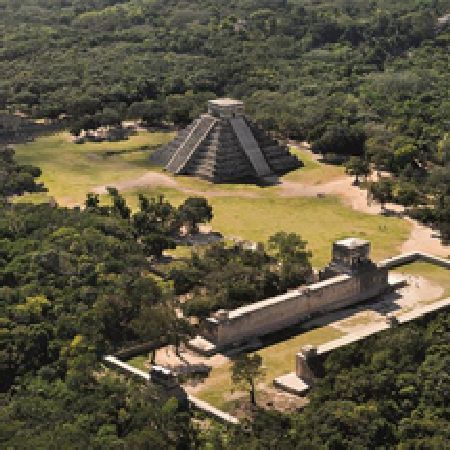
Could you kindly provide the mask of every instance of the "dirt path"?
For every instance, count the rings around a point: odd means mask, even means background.
[[[409,239],[402,244],[402,252],[420,251],[444,257],[450,257],[450,245],[443,245],[440,240],[435,231],[418,223],[414,220],[407,218],[407,219],[413,226]]]
[[[125,180],[108,185],[98,186],[93,188],[93,192],[97,194],[107,194],[107,186],[112,186],[116,187],[120,191],[125,191],[135,189],[141,187],[166,187],[178,189],[179,187],[177,182],[172,178],[164,174],[159,173],[155,172],[147,172],[147,173],[138,178],[134,179]]]
[[[216,367],[221,366],[229,362],[229,358],[222,354],[218,353],[211,357],[205,357],[187,349],[180,350],[180,356],[175,355],[175,348],[170,345],[158,349],[156,356],[157,364],[167,367],[173,368],[186,365],[187,364],[207,364],[212,367]]]
[[[163,173],[155,172],[147,172],[139,178],[112,183],[108,185],[97,186],[91,189],[95,194],[103,194],[107,193],[107,187],[111,186],[116,187],[119,191],[124,192],[143,187],[152,188],[162,187],[175,189],[189,195],[193,195],[211,197],[219,197],[234,196],[252,198],[260,197],[256,193],[241,190],[234,190],[230,191],[222,190],[202,190],[189,188],[184,186],[177,181],[173,177]]]
[[[382,208],[376,203],[369,204],[367,198],[367,192],[357,187],[353,186],[351,177],[346,176],[323,184],[314,185],[282,180],[279,188],[281,196],[286,197],[308,196],[313,197],[324,195],[325,196],[337,196],[341,198],[345,204],[359,211],[371,214],[379,214]],[[398,208],[398,205],[394,205],[393,208]]]

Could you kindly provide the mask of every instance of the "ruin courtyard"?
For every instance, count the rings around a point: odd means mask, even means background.
[[[365,302],[346,308],[324,314],[283,331],[262,338],[258,350],[247,349],[246,351],[257,351],[262,357],[266,373],[264,379],[258,384],[258,398],[261,405],[269,409],[274,408],[283,411],[295,410],[304,406],[307,402],[307,394],[308,386],[295,377],[295,362],[298,352],[306,346],[322,347],[326,351],[366,337],[372,334],[389,328],[389,320],[393,317],[398,321],[407,321],[450,304],[450,282],[449,269],[426,262],[409,262],[389,272],[389,283],[398,287],[391,291]],[[241,349],[219,352],[211,356],[205,356],[185,347],[178,357],[171,345],[157,350],[156,363],[174,370],[185,365],[204,364],[213,368],[207,378],[187,381],[184,385],[187,392],[209,403],[215,407],[243,418],[249,412],[242,409],[242,404],[246,405],[247,393],[237,390],[233,385],[230,372],[233,358]],[[290,373],[294,386],[303,386],[303,392],[291,393],[274,386],[274,380]],[[147,357],[138,357],[130,360],[130,364],[146,369],[150,366]]]

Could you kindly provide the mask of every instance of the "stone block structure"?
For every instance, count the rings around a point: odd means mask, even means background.
[[[266,133],[257,125],[245,116],[243,102],[232,99],[219,99],[208,101],[208,113],[202,115],[179,133],[175,140],[155,152],[150,159],[155,164],[165,166],[166,170],[176,175],[193,175],[216,183],[225,182],[261,182],[273,181],[278,175],[282,175],[301,166],[300,162],[295,156],[290,154],[288,148],[280,144]]]
[[[324,280],[342,274],[354,275],[366,272],[372,272],[376,265],[370,260],[370,242],[368,241],[356,238],[348,238],[333,242],[332,253],[332,257],[331,261],[319,274],[319,279]]]
[[[333,249],[333,257],[331,263],[321,273],[325,274],[321,281],[283,294],[229,311],[221,310],[203,322],[201,328],[201,337],[191,341],[191,347],[199,351],[210,353],[230,346],[243,344],[261,336],[287,328],[312,317],[352,305],[377,296],[385,292],[388,287],[388,270],[384,267],[379,267],[369,259],[370,245],[367,241],[351,239],[335,242]]]
[[[313,364],[312,363],[313,359],[317,358],[317,348],[309,345],[302,347],[300,352],[296,356],[296,376],[301,379],[310,387],[314,382],[315,376],[314,372],[312,368]]]

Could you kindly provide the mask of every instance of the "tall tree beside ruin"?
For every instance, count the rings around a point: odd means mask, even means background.
[[[234,362],[232,368],[232,380],[235,385],[240,386],[244,386],[249,389],[250,397],[250,401],[252,405],[256,405],[255,386],[257,381],[263,377],[265,373],[265,369],[262,365],[262,357],[256,353],[252,355],[248,354],[241,354]]]
[[[380,203],[382,209],[385,210],[385,204],[392,199],[392,180],[386,177],[383,177],[377,182],[370,183],[369,190],[374,199]]]
[[[171,319],[170,314],[165,304],[157,304],[155,305],[146,305],[142,307],[139,315],[132,323],[134,329],[141,339],[145,341],[155,343],[151,351],[151,355],[150,360],[151,364],[155,364],[156,360],[156,349],[163,344],[166,331],[169,327],[169,323]]]

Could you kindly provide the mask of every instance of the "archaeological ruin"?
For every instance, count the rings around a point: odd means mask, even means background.
[[[272,138],[260,127],[245,115],[243,102],[232,99],[219,99],[209,101],[207,114],[203,114],[186,128],[179,132],[175,140],[153,153],[150,159],[155,164],[164,166],[166,170],[176,175],[193,175],[216,183],[229,182],[245,182],[272,183],[276,181],[278,176],[282,175],[301,166],[301,162],[289,152],[287,146],[281,144]]]
[[[329,265],[319,273],[320,281],[280,295],[232,310],[220,310],[202,323],[200,335],[188,343],[190,347],[202,353],[209,354],[231,346],[244,344],[264,335],[281,330],[318,315],[323,314],[370,299],[384,293],[388,288],[388,268],[374,263],[370,258],[370,242],[354,238],[349,238],[337,241],[333,244],[332,259]]]
[[[340,337],[317,346],[307,345],[302,347],[295,357],[295,371],[279,376],[273,380],[273,384],[278,388],[292,394],[303,395],[315,384],[316,380],[322,377],[324,373],[323,361],[328,354],[343,347],[365,339],[375,334],[401,325],[422,317],[427,314],[450,307],[450,296],[431,303],[427,302],[410,310],[406,311],[399,315],[397,311],[392,311],[387,314],[383,314],[384,321],[375,321],[369,326],[352,333],[347,333]],[[379,262],[377,266],[384,270],[396,268],[419,261],[427,263],[450,270],[450,260],[421,252],[412,252],[398,255]],[[339,265],[339,259],[344,258],[357,257],[357,253],[335,243],[336,253],[342,255],[336,260],[332,261],[322,274],[326,276],[330,269]],[[356,240],[353,246],[357,245]],[[402,285],[397,283],[398,287]]]

